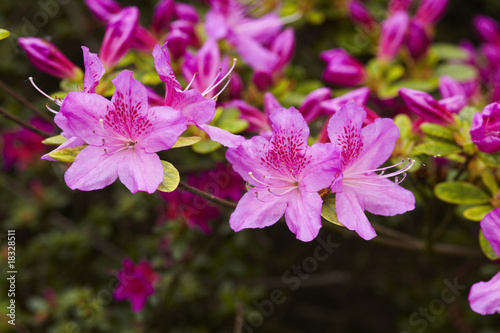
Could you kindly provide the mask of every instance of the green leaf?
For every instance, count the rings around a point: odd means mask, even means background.
[[[392,98],[398,96],[398,91],[402,88],[406,88],[428,92],[434,91],[438,86],[438,79],[428,79],[424,80],[416,79],[408,79],[406,80],[402,80],[395,83],[391,86],[381,86],[378,92],[380,97],[385,99],[386,98]]]
[[[192,136],[190,137],[179,137],[177,141],[175,143],[171,148],[177,148],[189,146],[193,145],[201,141],[202,138],[197,136]]]
[[[492,167],[496,167],[500,166],[500,153],[491,154],[480,152],[478,152],[478,157],[488,166]]]
[[[420,127],[423,132],[429,136],[440,139],[453,141],[453,131],[447,128],[436,124],[430,123],[423,123]]]
[[[490,172],[486,171],[482,173],[481,174],[481,178],[483,183],[488,189],[492,195],[493,197],[497,197],[498,191],[498,186],[497,182],[495,178]]]
[[[482,220],[486,214],[488,214],[494,208],[490,205],[480,205],[482,206],[477,206],[466,209],[463,213],[463,216],[469,220],[478,222]]]
[[[437,54],[437,56],[441,59],[445,60],[452,59],[456,59],[465,60],[467,57],[466,53],[459,47],[453,44],[443,43],[435,43],[432,47],[431,51]]]
[[[499,258],[498,256],[492,248],[491,245],[487,239],[485,238],[483,233],[481,229],[479,236],[479,241],[481,249],[486,256],[488,258],[491,260],[495,260]]]
[[[435,72],[438,77],[444,75],[450,76],[452,78],[459,81],[467,81],[473,79],[477,77],[478,73],[477,69],[472,66],[464,64],[443,64],[436,68]]]
[[[87,146],[85,145],[81,145],[83,146],[79,146],[71,148],[64,148],[50,152],[49,155],[52,158],[58,161],[65,162],[73,162],[76,157],[80,151],[81,151]]]
[[[341,226],[344,226],[338,221],[337,217],[335,203],[335,198],[331,197],[329,197],[324,200],[322,208],[321,216],[326,220],[334,224]]]
[[[10,36],[10,32],[9,31],[4,29],[0,29],[0,40],[7,38]]]
[[[401,65],[397,64],[389,68],[386,73],[386,81],[388,82],[392,82],[400,78],[404,75],[405,71],[405,68]]]
[[[464,182],[450,181],[452,182],[446,182],[440,183],[435,186],[434,191],[435,195],[441,200],[449,203],[456,204],[468,204],[472,205],[477,204],[485,204],[489,202],[490,197],[484,191],[472,184]]]
[[[478,109],[474,107],[470,106],[465,106],[459,113],[459,117],[461,120],[470,124],[472,123],[472,121],[474,114],[478,112]]]
[[[195,152],[202,154],[207,154],[217,150],[217,149],[221,147],[221,144],[217,142],[209,140],[203,140],[193,145],[192,148]]]
[[[444,156],[447,155],[461,152],[461,150],[457,145],[436,141],[430,140],[426,142],[419,145],[414,148],[414,154],[424,154],[436,157]]]
[[[180,181],[180,176],[178,171],[171,163],[161,160],[161,162],[163,166],[164,174],[162,183],[159,185],[158,190],[164,192],[171,192],[175,190],[177,188]]]
[[[60,145],[68,140],[64,137],[65,136],[59,135],[51,137],[50,137],[42,141],[43,144],[48,145]]]
[[[403,114],[398,114],[394,119],[394,123],[398,126],[400,133],[401,138],[406,138],[410,136],[412,132],[412,124],[411,120],[407,115]]]
[[[234,120],[227,120],[221,121],[218,123],[218,127],[227,131],[231,133],[239,133],[245,130],[248,126],[248,121],[241,119],[238,119]]]

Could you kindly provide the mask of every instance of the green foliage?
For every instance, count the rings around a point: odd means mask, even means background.
[[[67,141],[67,140],[64,136],[60,135],[56,135],[58,136],[49,137],[49,138],[43,140],[42,143],[46,145],[60,145]]]
[[[482,206],[477,206],[466,209],[463,213],[463,216],[468,219],[472,221],[479,222],[483,219],[485,215],[489,213],[494,208],[490,205],[480,205]]]
[[[465,182],[451,181],[437,184],[434,189],[435,195],[441,200],[449,203],[456,204],[484,204],[489,202],[490,197],[482,190],[476,186],[472,184]]]
[[[330,222],[339,226],[344,226],[338,220],[336,212],[335,202],[335,198],[333,197],[327,197],[323,202],[321,215],[326,221]]]
[[[499,258],[498,254],[495,253],[491,246],[491,245],[485,237],[482,231],[480,231],[479,238],[479,242],[481,249],[487,258],[491,260],[495,260]]]
[[[4,29],[0,29],[0,40],[7,38],[10,36],[10,32],[9,31]]]
[[[203,138],[195,136],[190,136],[192,137],[179,137],[177,141],[175,143],[171,148],[177,148],[189,146],[193,145],[199,142],[199,141]]]
[[[61,162],[73,162],[80,151],[81,151],[87,146],[85,145],[81,145],[83,146],[79,146],[70,148],[64,148],[57,150],[55,150],[49,153],[49,156],[54,159]]]
[[[170,192],[174,191],[177,187],[180,181],[180,176],[178,170],[170,163],[162,160],[161,162],[163,166],[164,173],[163,180],[158,189],[159,191],[166,192]]]

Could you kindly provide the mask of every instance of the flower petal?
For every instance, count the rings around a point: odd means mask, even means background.
[[[84,77],[84,92],[91,93],[95,93],[95,89],[99,82],[105,71],[104,66],[99,58],[96,53],[91,53],[87,47],[82,46],[84,61],[85,72]]]
[[[72,137],[70,138],[55,149],[53,151],[56,151],[65,148],[71,148],[83,145],[86,143],[81,139],[77,137]],[[51,150],[51,152],[46,154],[41,157],[41,159],[49,161],[57,161],[48,155],[52,152]]]
[[[181,111],[187,119],[188,124],[195,124],[199,125],[211,122],[215,115],[216,111],[216,102],[213,100],[204,98],[198,91],[194,90],[181,91],[171,90],[170,95],[166,96],[165,105]]]
[[[302,176],[299,180],[300,184],[303,185],[306,191],[315,192],[330,187],[335,178],[341,174],[340,152],[334,144],[330,143],[322,144],[324,143],[317,143],[308,149],[306,154],[309,158],[310,163],[302,170]]]
[[[343,192],[336,193],[336,206],[338,221],[350,230],[355,230],[364,240],[369,240],[375,237],[376,233],[369,221],[364,213],[363,200],[354,192],[345,187]]]
[[[362,179],[367,185],[358,191],[358,195],[363,197],[364,209],[373,214],[385,216],[392,216],[410,211],[415,208],[415,198],[412,192],[402,187],[387,179],[378,179],[374,177],[366,177]],[[345,186],[349,185],[347,180]]]
[[[203,125],[198,125],[199,128],[203,130],[207,133],[211,140],[218,142],[224,146],[230,148],[236,148],[246,140],[243,136],[233,134],[223,129],[209,125],[205,124]]]
[[[253,178],[248,175],[251,171],[258,179],[262,179],[266,176],[269,176],[269,172],[267,167],[261,163],[261,159],[265,157],[265,153],[268,149],[269,141],[259,136],[255,136],[248,140],[243,140],[243,142],[235,148],[231,147],[226,151],[226,159],[232,164],[233,168],[245,181],[253,183]]]
[[[149,108],[148,119],[152,126],[148,130],[138,141],[137,146],[142,147],[148,153],[152,153],[168,149],[172,147],[179,137],[187,128],[185,116],[178,110],[164,106],[160,106]]]
[[[117,168],[119,164],[123,162],[122,156],[119,154],[107,154],[103,147],[98,147],[88,146],[79,153],[70,167],[65,174],[65,180],[67,185],[72,189],[78,189],[84,191],[90,191],[104,188],[114,182],[118,176]]]
[[[288,195],[288,206],[285,213],[286,222],[290,230],[296,235],[297,239],[305,242],[313,240],[318,234],[321,227],[321,211],[323,202],[320,195],[316,192],[294,191]]]
[[[132,193],[136,193],[138,191],[145,191],[149,193],[154,193],[162,181],[164,173],[162,164],[158,155],[154,153],[150,154],[141,149],[128,149],[115,155],[120,155],[122,162],[118,164],[118,175],[121,181]]]
[[[481,222],[481,228],[483,233],[485,237],[488,241],[497,255],[500,255],[500,208],[496,208],[485,216]]]
[[[146,116],[148,111],[148,98],[145,86],[141,83],[133,78],[133,72],[128,70],[124,70],[117,75],[112,81],[116,89],[111,101],[115,109],[119,110],[124,109],[134,109],[129,112],[135,114],[137,110],[136,116]]]
[[[500,314],[500,271],[492,279],[487,282],[480,282],[473,285],[470,290],[469,299],[470,305],[472,310],[478,313],[483,315],[492,314],[496,312]]]
[[[283,215],[287,206],[286,199],[274,195],[266,191],[256,191],[251,189],[241,198],[234,212],[231,214],[229,222],[232,229],[237,232],[246,228],[263,228],[271,225],[277,222]]]

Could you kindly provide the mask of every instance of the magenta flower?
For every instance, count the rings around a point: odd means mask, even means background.
[[[323,80],[331,84],[340,86],[349,87],[361,84],[366,80],[366,71],[363,64],[343,49],[339,48],[321,52],[320,55],[321,59],[327,63],[327,67],[322,76]]]
[[[332,116],[328,125],[328,132],[330,141],[338,146],[341,151],[341,165],[343,177],[338,179],[332,186],[332,192],[336,193],[336,206],[338,221],[349,229],[357,232],[363,239],[368,240],[376,236],[375,231],[364,213],[365,210],[375,215],[392,216],[413,210],[415,206],[414,194],[398,185],[404,178],[404,172],[414,164],[412,160],[405,168],[385,175],[384,171],[390,168],[379,168],[392,154],[396,141],[399,137],[399,131],[392,119],[376,119],[374,123],[362,128],[366,113],[364,109],[353,103],[348,103]],[[389,180],[390,177],[396,177],[396,183]],[[403,173],[403,179],[398,180],[397,176]],[[376,171],[383,171],[378,175]]]
[[[261,228],[272,225],[284,215],[289,228],[301,241],[310,241],[316,237],[321,227],[321,214],[322,200],[318,191],[329,187],[339,172],[339,157],[337,148],[332,144],[324,144],[318,143],[310,147],[306,144],[309,136],[309,129],[306,122],[297,110],[292,107],[288,110],[282,108],[274,111],[270,117],[272,123],[273,133],[270,140],[257,136],[245,141],[237,148],[229,148],[226,153],[227,160],[232,164],[234,169],[248,184],[248,192],[244,194],[230,218],[230,225],[233,230],[238,231],[247,228]]]
[[[483,40],[489,43],[500,45],[500,26],[498,22],[487,16],[479,15],[474,18],[473,24],[476,30]]]
[[[388,11],[389,15],[391,15],[396,12],[399,11],[406,11],[411,4],[412,0],[390,0],[388,6]]]
[[[372,28],[377,22],[377,21],[363,3],[359,1],[353,0],[348,3],[348,10],[351,18],[353,22],[363,27]]]
[[[481,113],[474,114],[472,125],[470,131],[471,138],[481,152],[494,153],[500,151],[500,103],[492,103],[484,108]]]
[[[146,89],[141,83],[133,79],[131,71],[123,71],[112,81],[116,89],[111,101],[97,94],[81,92],[70,92],[63,101],[59,115],[55,118],[57,125],[68,135],[82,140],[89,145],[79,153],[65,175],[66,184],[71,188],[86,191],[101,189],[111,184],[119,177],[123,184],[133,193],[140,191],[155,192],[164,177],[162,164],[156,152],[169,149],[186,128],[186,119],[179,111],[165,106],[148,108]]]
[[[419,115],[423,120],[443,125],[452,124],[454,123],[453,113],[459,112],[466,104],[465,95],[457,95],[453,97],[443,99],[439,101],[435,100],[430,94],[420,91],[407,88],[400,88],[399,93],[409,111]]]
[[[138,26],[138,20],[139,12],[136,7],[127,7],[117,14],[113,16],[107,24],[105,35],[102,42],[99,56],[106,67],[112,67],[121,59],[132,46],[136,30]]]
[[[425,28],[419,21],[414,20],[410,22],[407,38],[406,41],[406,45],[411,54],[414,59],[418,59],[425,55],[427,52],[431,43],[431,40]]]
[[[387,61],[392,61],[396,56],[401,46],[404,42],[406,37],[410,22],[408,14],[404,11],[399,11],[395,13],[382,23],[382,28],[379,43],[377,56],[380,60]]]
[[[486,282],[480,282],[473,285],[470,290],[469,299],[470,305],[472,310],[480,314],[484,315],[496,313],[500,313],[500,271],[490,280]],[[487,239],[495,253],[500,256],[500,210],[498,207],[486,215],[481,222],[481,228],[485,238]]]
[[[81,70],[74,64],[53,44],[41,38],[27,37],[18,38],[17,42],[26,53],[31,63],[38,69],[58,78],[65,79],[75,79],[81,74]]]
[[[97,19],[103,23],[108,23],[109,21],[114,15],[119,13],[123,9],[116,1],[112,0],[83,0],[92,13]]]
[[[172,0],[160,0],[155,7],[151,26],[153,31],[156,33],[160,33],[168,27],[168,24],[171,20],[175,12],[174,1]]]
[[[331,96],[331,89],[324,87],[315,90],[309,93],[304,99],[298,109],[304,117],[304,118],[308,124],[324,114],[325,111],[323,106],[325,101],[329,100]]]
[[[368,100],[370,92],[370,89],[366,87],[362,87],[351,91],[341,96],[323,101],[320,105],[321,109],[326,113],[324,114],[332,115],[339,111],[347,102],[352,102],[360,106],[365,106]]]
[[[198,46],[199,42],[198,38],[195,31],[195,27],[192,21],[185,20],[179,20],[172,22],[169,26],[169,33],[166,38],[166,40],[169,44],[169,49],[175,59],[179,58],[185,55],[187,46]]]
[[[127,299],[131,300],[132,310],[136,312],[140,311],[144,306],[148,296],[154,293],[153,282],[158,279],[158,277],[147,261],[143,260],[137,266],[130,259],[125,259],[123,262],[123,270],[119,271],[117,275],[118,281],[118,285],[114,292],[114,298],[119,301]]]
[[[174,7],[175,14],[179,20],[191,21],[193,23],[198,23],[199,21],[198,13],[194,7],[188,4],[180,3],[176,3],[175,2]]]
[[[435,24],[445,13],[448,2],[448,0],[422,0],[420,3],[416,13],[414,19],[419,22],[426,26]]]

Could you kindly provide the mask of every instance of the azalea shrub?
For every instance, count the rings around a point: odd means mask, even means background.
[[[261,1],[215,0],[187,3],[163,0],[133,4],[115,0],[41,1],[30,6],[18,21],[19,4],[7,0],[0,7],[10,20],[0,30],[4,77],[1,81],[2,147],[1,202],[2,234],[15,237],[13,242],[2,242],[2,258],[9,278],[0,283],[9,297],[0,302],[7,315],[0,324],[2,331],[43,332],[299,332],[312,331],[373,332],[493,332],[500,322],[500,191],[500,9],[486,0],[474,5],[444,0],[316,1]]]

